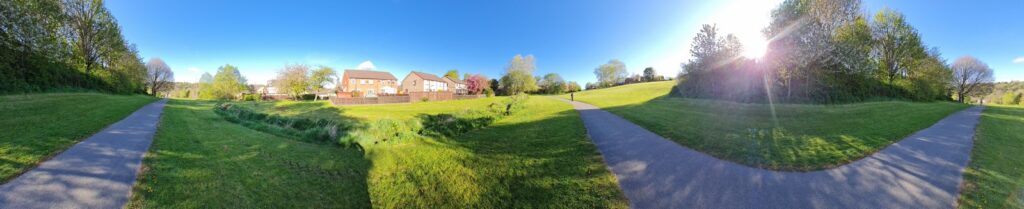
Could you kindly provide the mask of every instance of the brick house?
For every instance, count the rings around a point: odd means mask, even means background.
[[[449,88],[449,90],[453,91],[456,94],[463,95],[468,94],[468,89],[466,83],[462,80],[455,79],[445,76],[443,78],[447,84]]]
[[[398,94],[398,83],[396,78],[391,73],[382,71],[362,70],[355,70],[349,69],[344,71],[341,81],[338,87],[339,90],[338,97],[353,97],[353,92],[357,92],[358,96],[365,97],[374,97],[381,95]]]
[[[449,91],[448,82],[445,80],[435,75],[427,73],[412,71],[403,79],[401,87],[403,93],[418,92],[445,92]]]

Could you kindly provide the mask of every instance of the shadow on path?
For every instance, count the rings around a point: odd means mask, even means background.
[[[166,100],[161,100],[145,106],[118,122],[66,150],[57,156],[42,163],[37,167],[25,173],[0,187],[0,208],[121,208],[127,201],[143,157],[151,142]]]
[[[811,172],[782,172],[754,168],[719,159],[679,145],[615,115],[588,104],[577,102],[570,102],[580,114],[591,138],[603,155],[607,164],[616,175],[633,208],[953,208],[956,203],[963,171],[968,162],[973,143],[974,130],[983,107],[973,107],[950,115],[928,128],[920,131],[863,159],[835,168]]]

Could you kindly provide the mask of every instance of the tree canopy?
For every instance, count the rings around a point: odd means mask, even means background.
[[[534,58],[531,54],[524,57],[520,55],[516,55],[509,63],[504,74],[501,78],[500,83],[500,87],[505,94],[510,95],[514,95],[530,91],[537,90],[536,80],[533,76],[533,72],[535,68]]]

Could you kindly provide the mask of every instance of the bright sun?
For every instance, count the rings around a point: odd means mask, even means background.
[[[767,40],[765,39],[761,30],[768,25],[770,18],[770,10],[780,3],[776,0],[752,1],[746,1],[734,0],[732,1],[722,1],[716,13],[709,18],[720,27],[724,33],[730,33],[736,35],[740,40],[743,45],[744,50],[742,56],[755,59],[760,58],[767,52]]]
[[[755,38],[747,38],[747,40],[741,40],[743,43],[743,50],[742,55],[747,58],[755,59],[760,58],[766,53],[767,47],[767,41],[759,36]]]

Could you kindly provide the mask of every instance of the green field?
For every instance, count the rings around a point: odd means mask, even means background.
[[[963,187],[959,203],[959,208],[1024,208],[1024,159],[1024,136],[1024,107],[1016,106],[988,106],[983,113],[978,127],[970,164],[965,172]]]
[[[597,106],[633,122],[680,144],[720,158],[752,166],[777,170],[815,170],[838,166],[864,157],[917,131],[928,127],[951,113],[964,109],[967,105],[945,102],[920,103],[895,101],[862,103],[841,105],[765,104],[744,104],[706,100],[686,99],[667,95],[676,82],[668,81],[628,85],[576,93],[576,100]]]
[[[527,100],[524,109],[497,121],[491,126],[452,137],[434,136],[421,136],[414,140],[367,146],[363,156],[355,157],[355,149],[321,144],[307,144],[262,133],[225,121],[211,111],[213,104],[209,102],[175,101],[168,105],[162,124],[146,164],[150,170],[141,178],[133,204],[151,207],[266,207],[311,208],[336,207],[415,208],[627,208],[628,204],[613,175],[607,170],[599,153],[589,139],[577,114],[567,103],[543,97],[534,97]],[[507,99],[502,97],[480,99],[371,106],[355,106],[335,107],[323,102],[286,102],[236,103],[261,111],[295,117],[325,118],[367,123],[380,119],[415,120],[419,114],[451,113],[477,108],[486,108],[490,103]],[[287,170],[262,156],[273,156],[281,160],[321,169],[362,169],[363,177],[351,177],[344,180],[322,179],[305,173]],[[261,171],[259,176],[252,175],[251,171]]]
[[[101,94],[97,93],[52,93],[50,94],[37,94],[0,96],[0,145],[0,182],[5,182],[42,161],[60,152],[83,139],[122,119],[143,106],[156,100],[156,98],[138,95],[134,96]]]
[[[144,170],[140,175],[129,207],[134,208],[367,208],[371,202],[367,193],[366,174],[370,165],[357,150],[305,143],[260,132],[226,121],[212,111],[215,102],[180,100],[171,100],[165,108],[161,123],[153,143],[144,161]]]

